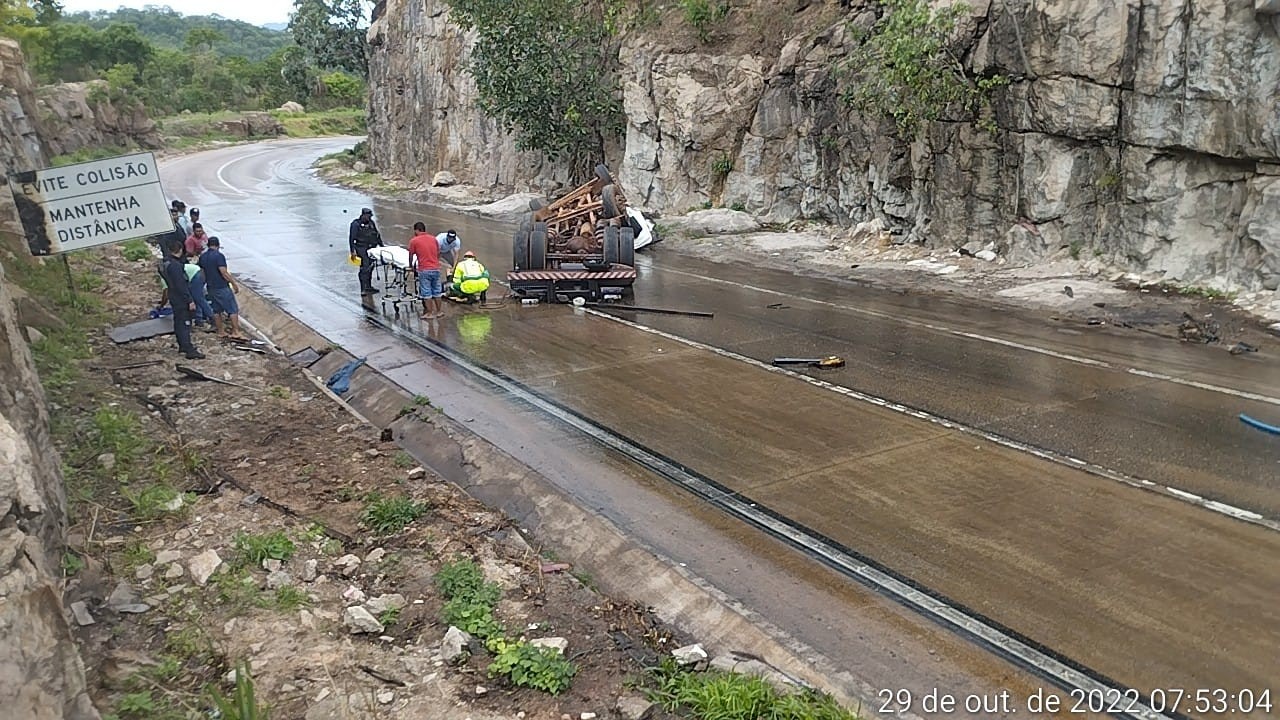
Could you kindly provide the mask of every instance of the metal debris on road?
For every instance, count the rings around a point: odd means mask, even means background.
[[[710,318],[714,317],[714,313],[709,312],[647,307],[594,302],[587,302],[584,306],[594,308],[609,310],[620,310],[651,313]]]
[[[776,366],[793,365],[806,365],[811,367],[828,368],[834,368],[843,367],[846,363],[844,359],[836,356],[829,356],[824,358],[774,358],[772,365]]]
[[[176,369],[181,373],[187,376],[195,379],[209,381],[250,390],[256,392],[266,392],[262,389],[210,376],[186,365],[175,365]]]
[[[151,319],[111,329],[108,333],[109,338],[117,344],[123,344],[131,342],[174,333],[173,321],[171,317],[163,317],[161,318]]]
[[[1249,352],[1258,352],[1258,348],[1250,344],[1243,342],[1238,342],[1228,350],[1231,355],[1237,355]]]

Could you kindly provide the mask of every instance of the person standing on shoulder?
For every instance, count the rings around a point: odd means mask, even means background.
[[[187,360],[205,359],[205,355],[196,348],[192,341],[192,331],[191,320],[194,306],[181,246],[174,244],[169,247],[168,257],[162,261],[159,270],[167,288],[167,295],[173,310],[174,333],[180,350]]]
[[[201,257],[199,264],[204,273],[207,290],[211,299],[215,325],[219,335],[235,342],[248,342],[241,334],[238,313],[238,304],[235,296],[238,286],[227,268],[227,261],[221,251],[219,238],[215,236],[208,239],[208,248]],[[226,332],[223,315],[229,316],[230,333]]]
[[[439,258],[439,245],[436,237],[426,232],[425,224],[417,221],[413,226],[415,233],[408,246],[411,265],[417,273],[418,295],[423,301],[424,311],[420,318],[427,319],[442,317],[443,313],[441,300],[443,289]]]
[[[378,291],[372,284],[373,262],[367,253],[370,249],[384,245],[380,234],[373,220],[373,211],[369,208],[363,208],[359,217],[351,222],[349,229],[349,252],[352,259],[359,259],[360,266],[358,275],[362,295],[372,295]]]
[[[192,226],[192,234],[185,241],[185,251],[188,258],[198,258],[204,251],[207,238],[202,224],[196,221]]]

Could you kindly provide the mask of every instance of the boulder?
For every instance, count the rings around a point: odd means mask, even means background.
[[[305,113],[305,109],[303,105],[294,101],[288,101],[280,106],[279,111],[292,114],[300,114]]]
[[[344,613],[343,621],[353,634],[367,633],[372,634],[380,634],[384,632],[384,626],[367,610],[363,607],[356,605],[347,608]]]
[[[456,176],[452,173],[448,171],[440,171],[435,173],[432,179],[432,186],[437,187],[446,187],[454,185],[458,183]]]
[[[691,212],[684,216],[664,219],[663,224],[671,230],[694,236],[744,234],[753,232],[761,229],[761,223],[749,213],[730,209],[711,209]]]

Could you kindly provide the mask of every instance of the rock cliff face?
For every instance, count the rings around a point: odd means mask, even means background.
[[[5,716],[44,720],[98,718],[86,693],[84,671],[66,620],[61,597],[60,568],[65,532],[65,499],[58,455],[51,442],[44,395],[13,304],[13,287],[0,264],[0,377],[5,379],[0,385],[0,649],[0,697],[5,699]],[[20,51],[14,43],[0,39],[0,183],[7,183],[9,171],[42,167],[46,157],[34,120],[36,103]],[[25,248],[8,185],[0,186],[0,263],[6,263]]]
[[[898,139],[882,119],[859,116],[838,101],[844,79],[837,69],[855,41],[850,25],[870,27],[875,17],[871,2],[735,2],[728,18],[706,46],[695,41],[674,9],[653,26],[627,31],[620,41],[619,72],[629,124],[621,157],[609,158],[632,201],[659,212],[680,212],[705,202],[742,206],[772,222],[815,219],[847,224],[880,217],[904,240],[943,247],[992,242],[1013,261],[1033,261],[1055,253],[1085,254],[1187,283],[1273,288],[1280,279],[1280,2],[1265,0],[970,0],[972,16],[961,30],[968,69],[1003,74],[1014,81],[994,96],[995,133],[957,122],[936,122],[911,143]],[[525,154],[474,109],[474,86],[465,73],[468,39],[448,22],[446,0],[391,0],[372,29],[371,153],[376,167],[416,179],[444,169],[478,185],[524,189],[542,184],[556,170]]]
[[[121,147],[136,146],[152,149],[161,148],[162,142],[156,124],[140,105],[130,106],[113,103],[105,94],[105,83],[100,81],[81,83],[68,83],[39,87],[36,92],[42,135],[47,151],[53,156],[68,154],[86,147],[93,148],[111,146]]]

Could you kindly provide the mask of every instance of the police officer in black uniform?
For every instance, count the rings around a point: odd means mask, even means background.
[[[183,247],[169,242],[166,258],[161,261],[157,269],[167,285],[169,301],[173,310],[174,332],[181,352],[185,358],[193,360],[204,359],[205,355],[196,348],[192,341],[191,326],[194,307],[192,294],[186,272]]]
[[[369,208],[363,208],[359,217],[350,224],[349,233],[349,250],[352,258],[359,258],[360,266],[358,274],[362,295],[372,295],[378,291],[371,283],[373,270],[372,261],[368,254],[369,249],[383,245],[379,232],[373,220],[373,211]]]

